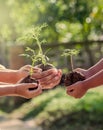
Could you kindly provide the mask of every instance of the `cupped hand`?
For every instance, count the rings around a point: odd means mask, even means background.
[[[80,98],[84,96],[87,91],[87,87],[86,89],[83,85],[83,81],[80,81],[76,83],[67,87],[66,90],[67,88],[67,94],[75,98]]]
[[[42,71],[40,68],[34,67],[33,67],[30,65],[26,65],[22,67],[18,70],[18,73],[19,79],[23,78],[29,75],[30,73],[32,67],[32,69],[33,73],[38,73]]]
[[[58,70],[55,68],[51,69],[50,69],[46,71],[40,72],[35,74],[35,73],[31,76],[36,79],[37,79],[42,87],[42,89],[49,89],[53,88],[57,85],[58,85],[61,79],[62,74],[61,70]]]
[[[15,93],[17,96],[20,96],[28,99],[31,98],[35,97],[41,94],[42,93],[42,89],[41,86],[35,83],[24,83],[20,84],[16,84],[16,88]],[[33,89],[34,87],[34,91]],[[35,90],[35,88],[36,88],[36,89]],[[30,90],[31,89],[33,90]]]

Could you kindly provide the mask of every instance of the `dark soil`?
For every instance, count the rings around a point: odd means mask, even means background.
[[[49,64],[43,65],[45,64],[40,64],[35,67],[37,67],[42,69],[42,71],[45,71],[53,68],[55,67],[51,64]]]
[[[34,79],[29,76],[31,75],[28,75],[28,76],[20,80],[18,83],[37,83],[39,82]],[[29,88],[29,90],[34,90],[38,88],[38,86],[34,88]]]
[[[81,73],[74,71],[76,72],[71,72],[67,74],[63,74],[61,80],[59,84],[62,85],[68,86],[73,84],[79,81],[81,81],[85,80],[85,76]]]

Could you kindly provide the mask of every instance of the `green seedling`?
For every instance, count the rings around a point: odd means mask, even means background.
[[[25,54],[21,54],[21,56],[24,56],[31,59],[32,63],[32,67],[34,67],[38,62],[44,65],[44,66],[48,63],[49,59],[46,55],[46,54],[48,50],[44,53],[43,54],[42,46],[40,46],[44,43],[46,43],[46,40],[45,39],[41,40],[41,33],[43,28],[47,26],[48,25],[44,24],[43,25],[31,28],[26,34],[25,36],[24,34],[24,36],[20,38],[20,40],[29,41],[27,42],[32,41],[37,44],[38,48],[38,51],[35,50],[29,47],[26,47],[25,51],[26,53]],[[31,76],[33,72],[33,70],[31,67],[30,74]]]
[[[69,57],[70,57],[70,58],[71,71],[73,72],[74,68],[73,60],[73,56],[78,54],[79,52],[79,50],[73,49],[65,49],[62,55],[62,56]]]

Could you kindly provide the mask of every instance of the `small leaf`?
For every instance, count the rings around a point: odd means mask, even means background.
[[[65,49],[62,55],[62,56],[66,56],[77,55],[79,52],[79,50],[73,49]]]
[[[18,56],[23,56],[28,58],[31,57],[29,54],[21,54]]]

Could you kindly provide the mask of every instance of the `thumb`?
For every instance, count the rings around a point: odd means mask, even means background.
[[[62,70],[60,69],[59,68],[58,72],[61,77],[62,74]]]
[[[27,90],[29,88],[36,88],[38,86],[37,83],[27,83],[26,86]]]
[[[71,85],[67,87],[67,93],[73,92],[74,90],[74,85]]]

